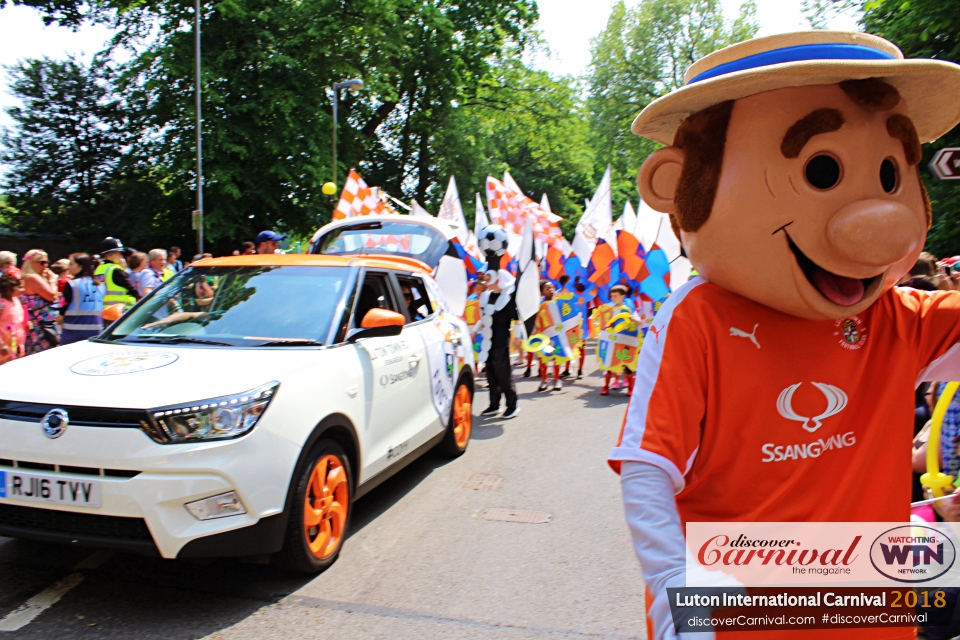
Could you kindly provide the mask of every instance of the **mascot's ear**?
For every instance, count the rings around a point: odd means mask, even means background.
[[[642,200],[655,210],[662,213],[674,214],[676,210],[675,198],[684,162],[684,155],[682,150],[676,147],[667,147],[658,150],[649,156],[643,164],[638,175],[638,186]]]

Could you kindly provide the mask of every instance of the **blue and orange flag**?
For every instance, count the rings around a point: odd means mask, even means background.
[[[602,237],[597,243],[587,267],[587,276],[590,282],[594,283],[599,287],[609,283],[611,276],[610,271],[617,259],[613,249]]]
[[[621,273],[626,275],[630,281],[639,282],[643,281],[649,274],[646,264],[646,253],[638,239],[630,232],[620,230],[616,233]]]

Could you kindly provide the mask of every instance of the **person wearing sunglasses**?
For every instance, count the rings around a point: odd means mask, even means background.
[[[39,249],[32,249],[24,255],[22,267],[24,292],[20,299],[29,316],[30,324],[25,343],[25,354],[29,355],[43,351],[58,345],[60,336],[59,326],[57,322],[58,312],[56,306],[60,296],[57,284],[58,277],[49,269],[49,259],[47,253]]]

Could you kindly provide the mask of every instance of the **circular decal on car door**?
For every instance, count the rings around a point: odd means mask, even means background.
[[[163,367],[176,361],[179,355],[169,352],[145,351],[126,351],[111,353],[96,357],[83,360],[71,366],[70,370],[76,374],[91,376],[107,376],[133,373]]]

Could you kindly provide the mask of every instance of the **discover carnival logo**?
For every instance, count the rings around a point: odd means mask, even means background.
[[[779,395],[777,402],[777,411],[785,419],[801,423],[802,428],[812,434],[821,428],[823,421],[840,413],[848,405],[848,396],[842,389],[825,383],[815,382],[810,383],[823,394],[827,402],[826,410],[815,416],[802,416],[793,409],[793,396],[803,383],[799,382],[785,388]],[[825,451],[847,447],[857,444],[853,430],[845,433],[819,439],[812,442],[780,445],[773,443],[765,443],[761,448],[763,455],[761,462],[779,462],[820,457]]]

